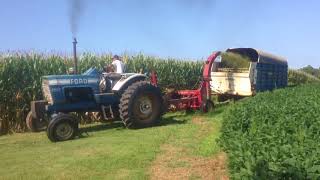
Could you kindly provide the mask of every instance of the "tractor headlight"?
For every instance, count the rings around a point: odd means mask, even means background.
[[[44,99],[45,100],[50,104],[54,103],[53,102],[52,97],[49,86],[49,81],[47,80],[43,80],[42,83],[42,91]]]

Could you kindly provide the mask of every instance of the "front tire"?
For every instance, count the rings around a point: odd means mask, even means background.
[[[78,132],[78,123],[75,117],[69,114],[59,114],[55,116],[54,116],[50,122],[47,129],[47,135],[50,141],[55,142],[60,141],[64,141],[68,140],[73,139]]]
[[[149,82],[143,81],[132,83],[123,94],[120,100],[120,116],[124,124],[128,128],[140,128],[152,126],[159,123],[163,110],[163,101],[160,89],[152,85]]]

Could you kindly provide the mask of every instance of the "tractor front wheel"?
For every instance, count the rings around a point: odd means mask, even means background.
[[[143,81],[132,83],[123,94],[120,100],[120,116],[122,120],[126,127],[131,128],[137,128],[148,127],[157,124],[160,120],[163,110],[163,101],[160,89],[152,85],[149,82]]]
[[[76,119],[73,115],[67,114],[57,114],[57,115],[53,117],[51,121],[49,123],[47,130],[47,135],[50,140],[50,141],[55,142],[60,141],[64,141],[68,140],[73,139],[78,132],[78,123]]]
[[[31,132],[37,132],[44,131],[47,127],[47,121],[45,120],[41,120],[41,121],[38,119],[33,118],[32,111],[30,111],[27,116],[26,119],[26,124],[28,128]]]

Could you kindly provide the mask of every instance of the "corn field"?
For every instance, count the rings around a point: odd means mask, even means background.
[[[4,134],[12,132],[21,132],[26,131],[25,118],[30,108],[30,101],[42,99],[41,86],[41,77],[45,75],[54,75],[65,74],[69,68],[73,66],[73,61],[70,56],[62,55],[52,55],[37,53],[14,53],[4,53],[0,54],[0,91],[1,95],[0,102],[0,134]],[[127,72],[147,73],[154,69],[158,74],[159,86],[163,88],[188,89],[192,89],[197,88],[198,83],[202,74],[202,68],[203,62],[199,61],[184,61],[172,59],[163,59],[139,54],[134,56],[122,55],[127,68]],[[83,72],[91,67],[95,67],[101,70],[104,65],[111,63],[111,54],[96,55],[91,53],[85,53],[79,56],[79,72]],[[314,82],[320,82],[318,78],[301,71],[293,70],[289,70],[289,85],[296,85]]]
[[[296,70],[290,69],[288,72],[288,85],[298,85],[312,83],[317,82],[315,83],[320,83],[320,79],[315,76],[312,75],[308,73],[304,72],[300,70]]]
[[[30,101],[42,99],[41,86],[41,77],[45,75],[53,75],[66,74],[69,67],[72,67],[73,61],[71,57],[60,55],[51,55],[35,53],[6,53],[0,54],[0,91],[1,95],[0,102],[0,134],[4,134],[12,132],[22,132],[26,130],[25,118],[30,108]],[[136,72],[147,73],[152,70],[156,70],[160,87],[173,87],[177,89],[188,89],[195,88],[201,75],[203,62],[183,61],[171,59],[162,59],[139,54],[135,56],[124,55],[123,58],[127,68],[127,72]],[[91,67],[95,67],[101,70],[104,65],[111,63],[111,54],[96,55],[89,53],[84,53],[79,58],[79,72],[83,72]]]

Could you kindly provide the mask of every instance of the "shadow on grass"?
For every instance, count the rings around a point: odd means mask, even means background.
[[[108,123],[110,124],[104,123],[93,125],[92,125],[85,127],[81,128],[80,131],[87,132],[95,132],[102,131],[110,129],[115,129],[119,130],[123,129],[124,126],[122,122],[115,122],[111,123]]]
[[[194,115],[202,117],[210,117],[217,116],[223,113],[227,110],[228,106],[229,106],[235,102],[225,101],[227,102],[217,103],[215,104],[214,109],[210,111],[205,113],[199,110],[194,112],[186,112],[187,115],[192,115],[190,116]]]
[[[218,107],[216,108],[212,111],[208,113],[206,114],[210,116],[218,115],[222,113],[226,110],[224,107],[225,106],[220,106],[222,107]]]
[[[182,117],[185,115],[176,115],[178,116],[174,116],[162,118],[160,122],[157,126],[166,126],[178,124],[184,124],[186,123],[186,119],[180,120],[182,119],[178,119],[178,117]]]
[[[122,122],[112,122],[114,123],[106,124],[108,123],[103,123],[94,125],[90,125],[86,127],[80,128],[79,131],[79,138],[86,138],[90,136],[92,136],[88,133],[94,132],[105,131],[110,129],[123,130],[124,128],[124,126]]]
[[[94,125],[90,125],[86,127],[80,128],[79,133],[79,138],[84,138],[89,137],[91,132],[96,132],[103,131],[111,129],[121,130],[125,130],[126,129],[122,122],[121,121],[117,121],[109,124],[103,123]],[[162,118],[161,119],[160,123],[154,126],[154,127],[169,126],[169,125],[182,124],[186,123],[186,119],[182,120],[177,118],[185,116],[183,115],[175,115],[177,116],[173,116]],[[136,129],[140,129],[142,128],[138,128]]]

